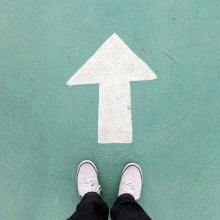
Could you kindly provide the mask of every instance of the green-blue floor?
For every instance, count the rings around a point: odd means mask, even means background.
[[[84,159],[92,159],[96,164],[100,173],[100,180],[103,189],[102,196],[110,206],[116,197],[121,170],[124,164],[131,161],[139,162],[143,169],[144,177],[143,193],[140,202],[154,220],[220,220],[220,214],[220,75],[220,0],[153,0],[107,0],[58,0],[0,0],[0,219],[9,220],[59,220],[67,218],[74,210],[79,200],[75,182],[75,171],[78,163]],[[133,144],[115,144],[101,145],[97,143],[98,97],[98,85],[90,85],[71,87],[66,86],[66,82],[72,75],[114,31],[157,73],[158,80],[132,83]]]

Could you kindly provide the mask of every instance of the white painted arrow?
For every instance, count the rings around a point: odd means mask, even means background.
[[[99,84],[99,106],[98,129],[98,143],[132,143],[132,127],[131,104],[130,81],[152,80],[157,78],[155,74],[146,63],[143,62],[120,38],[117,34],[114,34],[103,43],[103,44],[87,62],[68,80],[67,84],[68,86],[83,84]]]

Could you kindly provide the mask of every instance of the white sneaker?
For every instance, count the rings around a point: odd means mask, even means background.
[[[121,182],[120,183],[118,196],[122,195],[123,194],[131,194],[137,201],[140,197],[142,188],[143,179],[143,176],[142,171],[139,165],[135,163],[128,163],[124,168],[122,172]]]
[[[84,160],[79,164],[77,172],[77,182],[79,194],[82,198],[86,193],[91,192],[95,192],[99,194],[100,194],[101,188],[101,186],[99,185],[97,168],[93,162],[88,160]]]

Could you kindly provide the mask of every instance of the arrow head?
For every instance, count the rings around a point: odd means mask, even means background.
[[[132,81],[149,80],[157,79],[156,75],[145,62],[136,55],[127,45],[117,34],[114,34],[110,37],[109,37],[88,61],[68,80],[67,85],[71,86],[81,84],[92,84],[103,83],[112,84]]]

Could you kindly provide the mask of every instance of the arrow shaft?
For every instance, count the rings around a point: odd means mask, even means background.
[[[132,143],[132,128],[131,105],[130,82],[120,82],[120,83],[110,84],[100,84],[99,89],[99,110],[98,133],[98,143]]]

